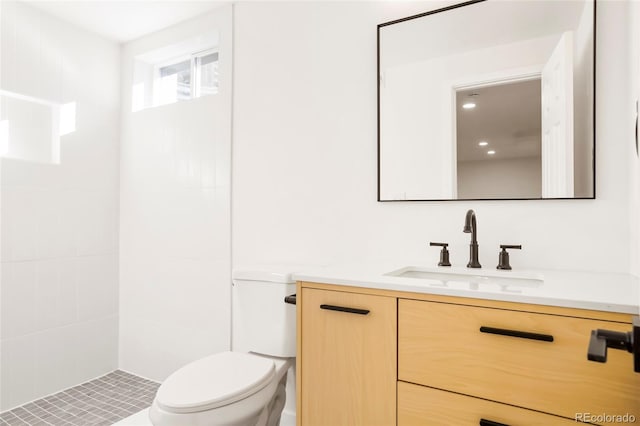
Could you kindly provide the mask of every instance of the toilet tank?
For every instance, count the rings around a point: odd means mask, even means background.
[[[264,267],[238,268],[233,271],[233,349],[239,351],[248,351],[278,357],[294,357],[296,353],[296,305],[284,303],[284,297],[296,293],[296,286],[291,274],[301,268],[285,267]]]

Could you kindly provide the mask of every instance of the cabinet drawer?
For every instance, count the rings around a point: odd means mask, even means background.
[[[630,325],[604,321],[498,309],[409,300],[399,300],[399,361],[398,377],[402,380],[573,418],[578,413],[593,413],[613,415],[631,414],[640,420],[640,374],[633,374],[632,357],[624,351],[609,350],[607,363],[596,363],[587,360],[587,351],[591,330],[599,328],[628,331]],[[481,326],[534,334],[515,336],[480,332]],[[553,341],[537,340],[535,334],[552,336]]]
[[[575,421],[533,411],[449,392],[402,382],[398,382],[398,426],[428,425],[433,426],[472,426],[501,424],[507,426],[563,426],[576,425]],[[486,421],[481,423],[481,419]]]

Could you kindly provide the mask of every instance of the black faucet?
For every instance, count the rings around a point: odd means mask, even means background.
[[[466,214],[465,223],[463,230],[464,233],[471,233],[470,254],[470,259],[467,265],[468,268],[481,268],[478,258],[477,228],[477,223],[475,213],[471,208]]]

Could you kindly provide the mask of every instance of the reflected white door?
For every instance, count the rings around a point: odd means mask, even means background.
[[[570,198],[574,196],[574,172],[573,135],[574,131],[573,118],[573,32],[565,32],[562,36],[544,67],[542,75],[542,198]]]

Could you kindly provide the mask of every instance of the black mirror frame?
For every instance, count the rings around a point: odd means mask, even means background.
[[[380,31],[384,27],[399,23],[458,8],[488,1],[491,0],[470,0],[465,2],[430,11],[383,23],[377,25],[376,68],[377,117],[377,202],[408,202],[431,201],[441,202],[450,201],[511,201],[534,200],[592,200],[596,199],[596,183],[597,179],[596,170],[596,147],[597,95],[596,91],[597,27],[597,0],[593,0],[594,15],[593,16],[593,132],[592,165],[593,174],[592,185],[592,197],[538,198],[497,198],[433,199],[385,200],[381,199],[380,187],[381,179],[380,167],[381,163],[380,112]]]

